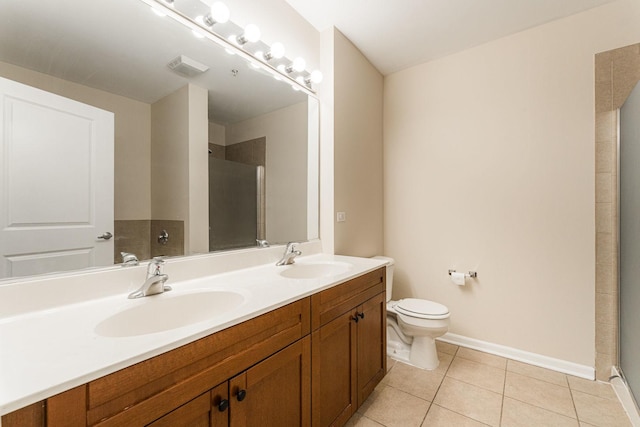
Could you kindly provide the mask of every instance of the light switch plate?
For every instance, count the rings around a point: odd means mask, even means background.
[[[346,212],[337,212],[337,222],[345,222],[346,220]]]

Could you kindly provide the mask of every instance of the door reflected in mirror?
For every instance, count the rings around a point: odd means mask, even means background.
[[[82,269],[121,262],[120,252],[134,253],[141,260],[161,255],[174,256],[256,246],[256,239],[265,239],[273,244],[318,238],[318,101],[235,55],[231,55],[209,40],[194,37],[190,29],[173,20],[156,16],[145,3],[137,0],[110,0],[108,9],[99,0],[65,0],[53,3],[33,0],[4,0],[0,6],[0,77],[103,111],[114,116],[111,128],[113,149],[109,157],[85,147],[93,163],[79,165],[73,150],[54,137],[39,135],[27,141],[8,139],[4,122],[0,159],[4,163],[20,159],[16,167],[5,170],[0,181],[2,242],[20,239],[6,232],[19,228],[28,231],[50,229],[57,207],[85,204],[85,199],[104,200],[104,194],[92,187],[91,182],[111,182],[113,201],[88,210],[84,218],[68,220],[71,230],[93,227],[98,213],[110,212],[114,219],[75,247],[83,249],[71,264],[54,262],[72,251],[66,243],[67,235],[23,239],[20,247],[2,248],[0,278]],[[41,215],[16,219],[14,207],[6,202],[8,193],[16,206],[30,206]],[[168,65],[177,60],[198,62],[205,71],[198,74]],[[193,14],[207,6],[199,0],[176,0],[176,5]],[[50,210],[28,202],[41,188],[47,188]],[[52,177],[59,171],[71,177],[77,188],[60,184]],[[98,260],[95,247],[110,247],[108,261]],[[44,129],[34,114],[25,128]],[[109,165],[111,175],[98,175],[97,165]],[[235,24],[228,22],[220,31],[236,32]],[[55,153],[55,164],[47,163],[44,154]],[[41,251],[38,240],[52,244]],[[112,239],[97,238],[107,232],[114,234]],[[18,177],[22,179],[20,188],[12,186]],[[163,230],[169,238],[158,239]]]

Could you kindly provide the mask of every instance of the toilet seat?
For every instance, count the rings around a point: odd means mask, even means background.
[[[397,312],[405,315],[406,316],[423,319],[447,319],[450,315],[448,308],[441,304],[427,300],[412,298],[408,298],[398,301],[394,308]]]

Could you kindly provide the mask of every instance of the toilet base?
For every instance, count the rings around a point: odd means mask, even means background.
[[[434,337],[422,336],[419,337],[414,337],[409,358],[412,365],[428,370],[435,370],[439,365],[439,361]]]
[[[440,366],[435,343],[435,339],[427,337],[413,337],[412,344],[408,344],[402,341],[396,332],[389,325],[387,328],[387,355],[391,358],[416,367],[428,370],[433,370]]]

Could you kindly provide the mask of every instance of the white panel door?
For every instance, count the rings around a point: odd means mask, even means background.
[[[0,77],[0,278],[73,270],[93,266],[113,264],[113,239],[97,238],[105,233],[113,233],[114,120],[113,113]]]

